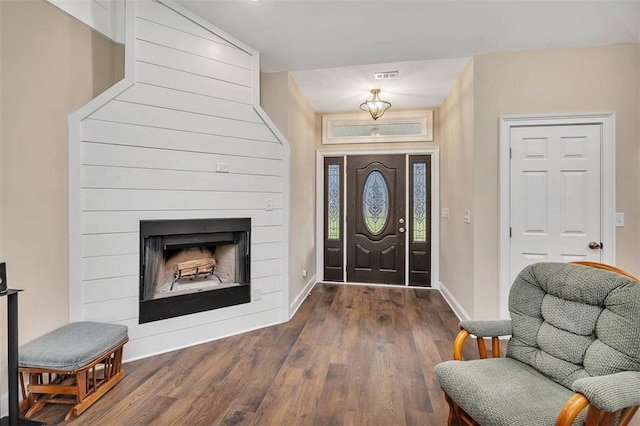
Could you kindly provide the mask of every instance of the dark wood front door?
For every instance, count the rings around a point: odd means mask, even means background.
[[[401,284],[405,283],[405,171],[406,155],[388,155],[384,156],[347,156],[347,281],[372,283]]]

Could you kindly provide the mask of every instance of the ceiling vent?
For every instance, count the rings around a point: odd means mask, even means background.
[[[398,71],[389,71],[385,72],[378,72],[374,73],[374,76],[376,80],[380,80],[393,78],[397,78],[399,73]]]

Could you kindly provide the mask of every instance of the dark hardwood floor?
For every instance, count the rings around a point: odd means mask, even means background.
[[[76,425],[440,425],[446,424],[448,408],[432,371],[435,364],[452,357],[452,343],[457,331],[458,320],[439,292],[435,290],[318,284],[291,320],[286,323],[126,364],[127,376],[85,413],[65,424]],[[64,417],[65,407],[49,406],[42,410],[35,419],[57,425]],[[466,359],[476,357],[475,343],[470,341],[465,348]]]

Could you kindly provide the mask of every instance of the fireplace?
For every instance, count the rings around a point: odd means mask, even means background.
[[[140,297],[139,324],[250,302],[250,240],[251,220],[247,218],[219,219],[158,220],[140,221]]]

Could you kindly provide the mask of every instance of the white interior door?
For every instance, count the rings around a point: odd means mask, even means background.
[[[601,243],[602,239],[601,224],[601,126],[597,124],[563,125],[512,127],[510,137],[511,158],[510,163],[510,278],[512,283],[516,275],[528,264],[544,261],[566,262],[578,260],[601,261]]]

